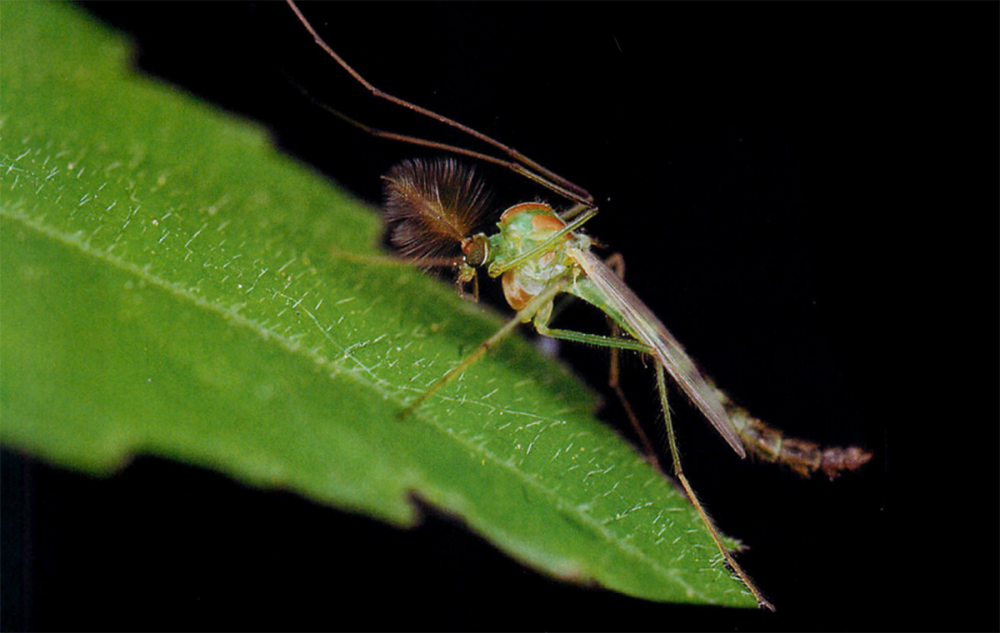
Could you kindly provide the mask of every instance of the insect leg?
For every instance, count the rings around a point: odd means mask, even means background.
[[[428,398],[478,360],[491,348],[498,344],[505,338],[521,323],[528,321],[548,304],[552,302],[555,296],[563,290],[570,280],[562,279],[552,284],[537,295],[509,321],[481,344],[476,350],[435,382],[414,401],[399,414],[400,419],[407,417],[424,403]]]
[[[658,455],[656,448],[648,437],[623,390],[620,381],[620,347],[611,347],[608,384],[615,393],[626,414],[641,440],[647,453],[661,472],[665,472]],[[624,279],[625,265],[623,256],[618,252],[608,257],[605,262],[619,278]],[[619,338],[621,330],[617,323],[611,318],[607,317],[611,331],[612,338]]]
[[[659,462],[655,448],[642,427],[638,419],[617,383],[617,353],[620,348],[649,354],[652,350],[647,346],[639,341],[559,329],[549,328],[543,323],[536,322],[535,327],[539,334],[547,337],[610,348],[613,356],[611,385],[618,395],[625,409],[631,423],[647,454],[658,468],[663,471],[662,466]]]
[[[660,396],[672,459],[674,466],[674,475],[681,484],[730,569],[735,573],[752,593],[760,606],[773,611],[774,607],[765,599],[760,591],[726,548],[718,532],[687,479],[682,468],[669,408],[663,367],[661,363],[656,362],[657,385]],[[543,323],[536,322],[535,326],[540,334],[554,338],[618,349],[626,349],[643,352],[648,354],[652,352],[651,348],[638,341],[572,331],[549,328]],[[633,413],[631,417],[647,448],[655,458],[655,452]]]
[[[774,606],[766,600],[760,591],[746,573],[735,560],[722,541],[714,524],[702,505],[686,477],[682,468],[669,408],[663,367],[660,363],[656,363],[657,386],[661,401],[674,467],[674,474],[680,482],[723,557],[730,568],[740,579],[753,595],[761,607],[774,611]]]
[[[293,0],[286,0],[298,19],[320,48],[336,61],[340,66],[375,97],[412,111],[455,129],[493,147],[508,156],[511,160],[504,160],[477,152],[428,140],[376,130],[354,120],[331,108],[326,108],[340,118],[376,136],[422,146],[430,147],[482,160],[503,166],[552,190],[570,200],[593,207],[593,197],[588,191],[542,166],[516,150],[476,130],[435,112],[380,90],[368,81],[335,52],[320,36]]]

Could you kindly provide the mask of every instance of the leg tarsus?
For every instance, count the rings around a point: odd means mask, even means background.
[[[683,472],[669,410],[663,366],[657,362],[656,367],[657,383],[674,466],[674,473],[686,492],[688,497],[708,531],[731,571],[738,577],[754,596],[760,606],[774,612],[775,607],[767,600],[725,546],[714,524],[698,498]]]

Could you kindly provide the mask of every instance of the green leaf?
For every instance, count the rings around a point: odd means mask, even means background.
[[[664,478],[616,434],[592,418],[593,396],[565,371],[520,340],[509,340],[402,423],[395,418],[400,409],[498,327],[503,319],[454,296],[451,288],[385,257],[376,247],[381,228],[377,213],[271,148],[265,131],[128,70],[129,47],[124,39],[65,4],[4,3],[0,103],[0,400],[3,443],[69,468],[111,474],[138,452],[213,468],[256,486],[289,488],[312,499],[409,527],[420,519],[412,495],[453,514],[512,556],[549,574],[654,600],[753,606],[753,599],[727,571],[695,512]]]

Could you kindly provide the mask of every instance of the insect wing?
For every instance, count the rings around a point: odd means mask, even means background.
[[[715,389],[704,377],[682,347],[650,309],[637,297],[613,271],[591,252],[573,249],[571,256],[581,267],[614,311],[621,315],[630,334],[653,349],[657,359],[720,434],[741,457],[745,457],[745,450],[735,428],[715,393]]]

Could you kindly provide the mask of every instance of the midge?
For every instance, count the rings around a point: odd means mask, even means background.
[[[700,370],[659,319],[622,281],[620,256],[603,260],[593,253],[594,240],[578,230],[598,213],[592,194],[496,140],[444,116],[379,90],[348,65],[317,33],[293,0],[286,1],[318,45],[374,96],[443,123],[493,148],[500,156],[372,128],[324,105],[331,113],[370,134],[502,166],[554,192],[569,202],[567,209],[558,211],[544,202],[521,202],[503,211],[492,235],[478,230],[489,212],[487,191],[472,169],[451,158],[429,161],[407,160],[393,168],[385,178],[385,210],[393,241],[405,258],[423,266],[451,266],[462,289],[470,283],[478,296],[478,271],[484,269],[488,276],[501,278],[504,295],[517,314],[455,367],[441,377],[402,412],[407,415],[511,333],[519,323],[530,323],[543,336],[610,348],[612,352],[612,384],[652,460],[657,455],[617,384],[617,350],[630,350],[652,357],[674,472],[731,570],[740,578],[762,607],[774,609],[727,549],[683,472],[670,415],[665,374],[670,377],[742,459],[749,453],[758,458],[783,464],[804,476],[820,471],[831,478],[863,466],[872,455],[858,447],[824,448],[811,442],[786,437],[735,404]],[[610,336],[549,327],[555,297],[566,292],[603,311],[614,325]]]

